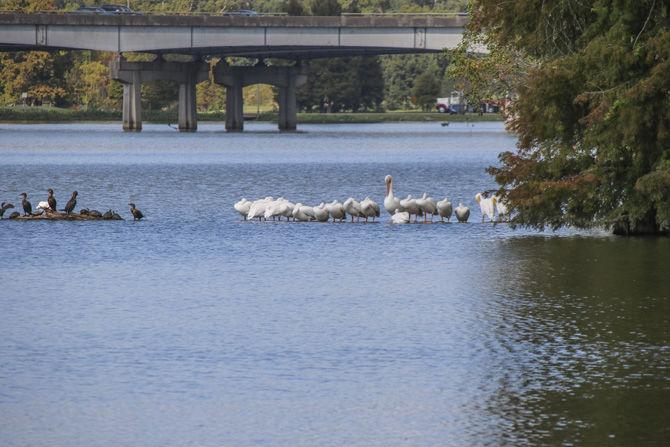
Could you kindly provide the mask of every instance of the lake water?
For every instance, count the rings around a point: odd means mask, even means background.
[[[49,125],[0,125],[0,198],[20,206],[19,192],[28,192],[34,207],[52,187],[63,206],[72,190],[79,190],[79,205],[104,211],[111,208],[130,218],[127,203],[133,200],[147,217],[142,222],[0,222],[0,444],[4,446],[72,446],[167,445],[404,446],[666,445],[670,444],[670,239],[620,239],[599,231],[544,233],[483,223],[473,195],[496,186],[483,168],[496,163],[499,151],[513,149],[516,141],[497,123],[439,125],[435,123],[305,126],[296,134],[278,134],[270,124],[252,123],[244,134],[225,134],[221,125],[204,124],[196,134],[180,134],[166,126],[147,125],[141,134],[122,134],[119,124]],[[396,193],[450,198],[472,207],[471,223],[391,226],[386,215],[376,224],[261,223],[241,221],[231,207],[240,197],[282,196],[309,204],[369,195],[381,204],[386,173],[394,176]]]

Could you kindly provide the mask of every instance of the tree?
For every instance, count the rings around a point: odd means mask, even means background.
[[[317,60],[311,63],[306,84],[297,91],[298,108],[305,110],[321,110],[324,99],[334,103],[334,111],[357,111],[369,109],[378,109],[383,98],[383,79],[378,60],[374,57],[353,57],[349,58],[337,58]]]
[[[518,150],[500,154],[501,165],[489,169],[501,186],[500,193],[516,213],[512,223],[540,228],[611,226],[616,234],[658,234],[667,231],[670,224],[670,26],[670,3],[660,0],[575,2],[568,0],[515,0],[500,8],[498,0],[474,0],[470,39],[484,37],[493,54],[515,54],[524,60],[522,73],[511,82],[515,99],[509,126],[519,137]]]
[[[340,5],[337,0],[310,0],[309,4],[312,15],[317,16],[336,16],[341,14],[342,10]]]
[[[440,90],[440,81],[436,73],[426,72],[417,78],[416,82],[412,91],[414,97],[417,105],[423,110],[426,111],[431,110],[434,106]]]

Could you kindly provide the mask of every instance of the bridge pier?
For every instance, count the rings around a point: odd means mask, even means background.
[[[197,130],[196,93],[196,84],[207,79],[209,75],[208,64],[202,61],[184,62],[167,62],[160,58],[149,62],[129,62],[119,56],[110,66],[111,75],[113,79],[123,83],[124,90],[123,99],[123,131],[141,131],[142,127],[141,114],[141,83],[159,80],[166,80],[173,81],[179,84],[178,118],[179,116],[178,129],[183,132],[192,132]]]
[[[220,62],[214,69],[214,82],[226,86],[226,130],[231,131],[243,131],[243,101],[242,88],[249,85],[260,84],[268,84],[279,88],[279,115],[278,126],[280,131],[295,131],[297,127],[297,117],[296,88],[304,84],[307,79],[307,69],[306,65],[286,66],[266,66],[262,65],[250,66],[230,66],[224,62]]]
[[[123,106],[122,110],[123,130],[127,132],[137,132],[141,131],[142,127],[141,110],[142,112],[141,99],[141,82],[139,72],[135,72],[131,74],[129,82],[123,84]]]
[[[239,132],[243,131],[244,124],[243,111],[243,77],[237,72],[233,72],[229,77],[229,81],[226,87],[226,122],[225,126],[227,131],[232,132]]]

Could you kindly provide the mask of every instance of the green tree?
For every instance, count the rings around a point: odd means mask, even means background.
[[[313,16],[333,16],[340,15],[342,11],[340,4],[337,0],[309,0],[309,8]]]
[[[436,73],[427,72],[418,77],[412,91],[416,103],[422,110],[427,111],[433,108],[440,91],[440,80]]]
[[[337,58],[317,60],[312,63],[308,72],[308,79],[306,85],[300,88],[297,93],[298,107],[308,111],[321,109],[324,100],[333,101],[335,111],[358,111],[370,109],[378,109],[383,98],[383,80],[381,70],[377,58],[371,57],[353,57],[351,58]]]
[[[489,169],[501,186],[500,194],[505,197],[515,212],[514,223],[538,228],[567,226],[588,227],[609,225],[619,234],[657,234],[668,230],[670,223],[670,6],[668,1],[642,0],[631,2],[600,0],[579,3],[568,0],[514,0],[502,9],[497,0],[474,0],[471,30],[475,37],[483,35],[493,54],[514,54],[523,59],[525,70],[512,82],[514,101],[509,127],[519,135],[518,151],[500,154],[501,165]]]

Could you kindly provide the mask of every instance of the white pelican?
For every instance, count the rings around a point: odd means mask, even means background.
[[[452,204],[446,196],[443,200],[437,202],[436,207],[442,221],[444,221],[445,216],[447,219],[449,221],[453,211]]]
[[[468,219],[470,214],[470,210],[468,207],[464,206],[462,202],[460,202],[458,207],[455,208],[455,214],[457,219],[459,223],[462,223],[467,222]]]
[[[37,210],[42,210],[43,212],[52,211],[50,206],[47,201],[40,201],[37,206],[36,209]]]
[[[244,220],[246,220],[250,208],[252,204],[253,203],[245,198],[242,198],[241,200],[234,204],[234,209],[242,216]]]
[[[325,208],[325,204],[322,202],[320,205],[313,207],[313,214],[315,219],[319,222],[327,222],[329,219],[329,211]]]
[[[260,199],[253,202],[250,207],[247,217],[248,219],[259,218],[259,220],[264,216],[266,208],[273,202],[273,197],[267,197],[264,199]]]
[[[482,222],[484,222],[487,216],[492,223],[494,221],[495,207],[495,201],[494,197],[488,198],[484,198],[481,193],[476,193],[475,199],[478,203],[480,207],[482,215]]]
[[[427,222],[427,214],[431,214],[431,222],[432,222],[434,214],[436,214],[437,210],[436,202],[424,192],[423,197],[416,200],[418,206],[421,212],[424,216],[424,223]]]
[[[509,220],[509,211],[506,200],[502,199],[501,201],[497,196],[493,196],[494,202],[495,200],[496,209],[498,216],[498,221],[504,222]]]
[[[369,197],[367,197],[362,201],[360,203],[360,209],[362,214],[365,218],[367,223],[369,217],[372,217],[374,223],[375,218],[380,216],[380,206]]]
[[[398,209],[396,209],[394,214],[391,217],[391,222],[394,224],[406,224],[410,222],[410,216],[409,212],[402,212]]]
[[[288,209],[288,200],[281,198],[268,204],[265,210],[264,215],[264,219],[272,218],[274,221],[276,216],[281,221],[281,217],[285,215]]]
[[[334,201],[326,205],[326,209],[329,211],[330,215],[333,219],[333,223],[336,219],[341,221],[346,219],[346,213],[342,204],[339,201],[335,200]]]
[[[419,208],[417,204],[415,198],[414,200],[410,194],[406,198],[400,201],[400,206],[403,210],[408,212],[410,215],[415,214],[415,222],[418,218],[419,212]]]
[[[393,180],[391,175],[387,175],[385,178],[386,188],[386,195],[383,203],[384,207],[388,213],[392,215],[398,210],[404,211],[403,210],[400,204],[400,199],[394,196],[393,191]]]
[[[354,216],[358,219],[361,217],[365,217],[361,211],[360,203],[354,199],[350,197],[344,202],[343,207],[346,213],[351,216],[351,222],[354,223]]]
[[[308,221],[312,220],[313,216],[313,211],[312,207],[306,206],[300,203],[294,205],[293,216],[294,220],[301,221]]]

